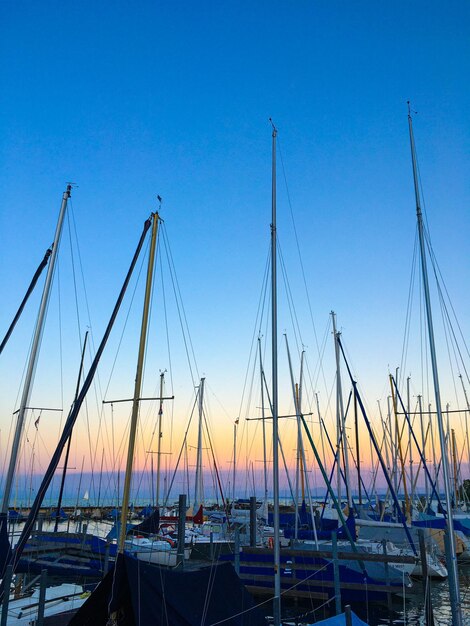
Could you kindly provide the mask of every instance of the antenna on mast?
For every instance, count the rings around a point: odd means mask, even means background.
[[[417,115],[418,112],[415,110],[411,109],[411,104],[410,100],[407,101],[408,111],[408,117],[411,118],[411,114],[413,113],[413,114]]]

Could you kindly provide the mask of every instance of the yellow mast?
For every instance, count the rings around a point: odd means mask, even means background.
[[[391,373],[389,376],[393,406],[395,417],[395,426],[397,435],[399,455],[401,468],[401,472],[403,483],[405,499],[405,509],[407,521],[410,522],[411,520],[411,510],[410,501],[407,488],[405,469],[405,463],[402,449],[401,440],[401,434],[399,426],[397,406],[396,397],[394,392],[393,379]]]
[[[150,304],[153,280],[153,276],[159,215],[156,213],[152,215],[153,221],[148,263],[146,285],[142,318],[139,348],[133,399],[129,439],[121,517],[121,526],[118,546],[118,550],[121,555],[124,551],[128,511],[133,461],[138,417],[142,383],[143,364],[146,345]]]

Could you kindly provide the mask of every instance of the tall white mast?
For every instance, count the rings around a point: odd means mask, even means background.
[[[446,531],[451,563],[447,563],[449,575],[449,585],[452,613],[452,621],[454,626],[462,626],[461,606],[456,554],[452,506],[452,501],[449,482],[449,465],[443,423],[437,363],[429,286],[427,270],[424,227],[421,208],[415,146],[410,105],[408,101],[408,120],[411,152],[417,217],[422,273],[426,310],[429,343],[434,386],[437,420],[441,450],[443,475],[447,515]]]
[[[277,352],[277,261],[276,248],[277,244],[276,221],[276,143],[277,129],[270,119],[272,126],[272,212],[271,235],[271,276],[272,298],[272,401],[273,423],[273,506],[274,536],[274,587],[273,612],[274,626],[280,626],[281,603],[280,596],[281,591],[280,576],[280,549],[279,540],[280,536],[279,527],[279,463],[278,450],[279,446],[278,435],[278,375]]]
[[[5,483],[1,512],[5,515],[8,511],[13,479],[16,471],[26,413],[31,395],[39,353],[39,349],[44,328],[45,318],[49,301],[56,260],[59,248],[63,222],[65,215],[68,200],[71,195],[72,186],[68,184],[66,190],[63,194],[52,250],[35,328],[27,370],[17,419],[10,460]]]
[[[203,501],[203,485],[202,462],[202,431],[203,409],[204,383],[205,379],[201,377],[198,398],[198,433],[197,450],[196,465],[195,488],[195,492],[193,506],[193,514],[195,515]]]

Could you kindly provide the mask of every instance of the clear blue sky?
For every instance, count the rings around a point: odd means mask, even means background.
[[[405,1],[375,2],[50,2],[38,2],[3,2],[0,11],[0,121],[1,329],[7,326],[34,270],[51,239],[65,181],[77,181],[73,202],[96,340],[102,332],[146,216],[155,209],[157,193],[164,197],[162,213],[171,242],[199,366],[232,418],[237,414],[269,239],[270,207],[270,115],[275,120],[318,334],[322,334],[330,309],[336,310],[358,376],[372,404],[383,393],[388,367],[399,365],[415,229],[414,203],[405,104],[410,98],[416,111],[415,131],[429,224],[436,252],[464,332],[469,332],[469,286],[470,44],[470,8],[468,2]],[[289,207],[281,169],[279,173],[279,235],[298,298],[297,307],[315,363],[314,341],[301,282]],[[30,333],[32,314],[28,312],[1,361],[2,433],[7,426]],[[78,347],[64,367],[71,380],[77,367]],[[290,321],[280,319],[280,332]]]

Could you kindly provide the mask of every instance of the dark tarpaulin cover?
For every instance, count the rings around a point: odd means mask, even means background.
[[[69,622],[69,626],[106,626],[109,616],[111,597],[114,588],[114,593],[119,592],[119,603],[117,615],[119,626],[135,626],[130,590],[125,573],[125,567],[122,560],[122,555],[119,555],[117,565],[110,569],[102,580],[86,601],[79,609]]]
[[[0,571],[3,571],[7,562],[9,561],[11,554],[11,548],[8,536],[7,519],[7,513],[0,513]]]
[[[141,534],[145,535],[156,534],[159,532],[160,518],[159,510],[157,508],[150,516],[145,519],[140,523],[132,527],[131,532],[134,534]]]
[[[177,570],[164,568],[143,562],[129,556],[125,556],[118,559],[113,594],[115,600],[110,608],[118,612],[118,626],[134,626],[138,624],[157,626],[163,625],[180,626],[208,626],[224,620],[224,626],[265,626],[265,619],[257,609],[252,609],[254,603],[229,562],[199,568],[195,570]],[[69,626],[105,626],[108,618],[108,610],[113,583],[113,572],[110,572],[70,622]]]

